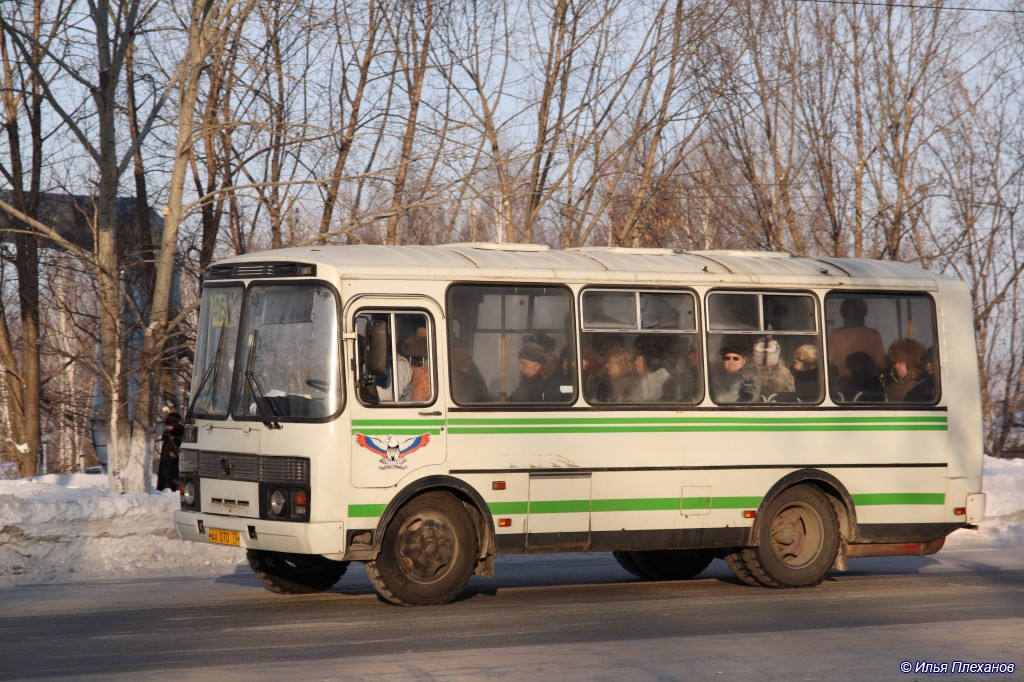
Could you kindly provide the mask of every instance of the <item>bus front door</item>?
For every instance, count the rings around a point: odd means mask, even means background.
[[[353,305],[348,322],[353,345],[349,351],[354,359],[349,402],[352,420],[351,435],[353,444],[351,468],[353,486],[365,488],[383,488],[395,486],[412,473],[440,467],[445,461],[447,449],[445,428],[446,408],[445,396],[439,388],[443,366],[438,350],[436,321],[441,319],[439,307],[429,298],[412,296],[408,298],[365,297]]]

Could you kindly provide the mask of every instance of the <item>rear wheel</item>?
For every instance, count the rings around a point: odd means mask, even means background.
[[[366,562],[366,572],[379,595],[391,603],[408,606],[441,604],[449,602],[461,593],[473,572],[478,548],[476,533],[469,513],[457,499],[447,493],[433,492],[419,496],[400,509],[385,531],[380,552],[376,560]]]
[[[702,550],[651,550],[631,552],[634,562],[641,572],[651,579],[656,580],[687,580],[695,577],[705,570],[710,564],[714,557],[713,552]]]
[[[819,584],[834,565],[839,545],[839,527],[836,511],[826,496],[813,485],[798,485],[784,491],[771,501],[760,515],[757,545],[734,554],[730,566],[738,562],[759,583],[766,586],[784,588],[807,587]],[[741,580],[748,582],[743,576],[737,573]]]
[[[637,577],[643,579],[651,579],[652,577],[640,569],[634,557],[635,552],[629,551],[614,551],[613,555],[620,566],[628,572]]]
[[[325,591],[335,585],[346,571],[349,563],[330,560],[321,556],[283,553],[258,550],[247,550],[248,562],[255,574],[267,589],[278,594],[305,594]]]

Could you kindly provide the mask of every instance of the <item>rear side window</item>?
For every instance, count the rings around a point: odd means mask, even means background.
[[[937,334],[933,300],[926,294],[899,294],[843,292],[830,294],[825,298],[827,356],[829,372],[829,387],[834,401],[841,403],[905,403],[934,404],[939,398],[939,359],[936,346]]]

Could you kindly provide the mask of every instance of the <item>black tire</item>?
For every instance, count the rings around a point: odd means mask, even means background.
[[[694,578],[706,569],[714,558],[713,552],[702,550],[650,550],[632,552],[632,558],[639,570],[653,580],[686,580]]]
[[[613,551],[613,556],[621,567],[628,572],[637,577],[645,580],[652,579],[652,577],[640,569],[635,560],[634,556],[635,552],[629,551]]]
[[[768,587],[785,588],[811,587],[820,583],[834,566],[839,546],[839,524],[835,509],[825,495],[812,485],[798,485],[784,491],[774,498],[759,515],[757,546],[740,551],[742,562],[756,581]]]
[[[735,576],[742,582],[748,585],[756,587],[761,587],[762,585],[751,573],[747,567],[744,559],[743,550],[726,554],[724,558],[727,564]]]
[[[431,492],[415,498],[398,511],[385,530],[379,555],[375,560],[366,562],[365,567],[372,584],[382,598],[394,604],[408,606],[444,604],[450,602],[462,592],[473,572],[478,550],[477,536],[470,515],[460,501],[447,493]]]
[[[248,563],[256,575],[266,588],[272,592],[280,594],[307,594],[325,591],[335,585],[347,570],[349,562],[333,561],[317,555],[294,554],[256,550],[247,550]]]

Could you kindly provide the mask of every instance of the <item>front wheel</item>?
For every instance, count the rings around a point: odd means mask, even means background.
[[[307,555],[265,551],[261,550],[247,550],[247,560],[254,573],[268,590],[280,594],[306,594],[325,591],[335,585],[346,571],[349,563],[330,560],[318,555]]]
[[[400,509],[385,530],[379,555],[376,559],[365,563],[367,574],[380,596],[391,603],[408,606],[444,604],[451,601],[462,592],[472,574],[478,549],[476,534],[471,517],[461,502],[447,493],[431,492],[417,497]]]
[[[752,578],[762,585],[781,588],[809,587],[819,584],[834,565],[839,545],[839,526],[835,508],[820,490],[810,485],[798,485],[784,491],[774,498],[759,516],[758,541],[756,547],[743,549],[738,553],[744,567]]]

